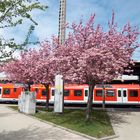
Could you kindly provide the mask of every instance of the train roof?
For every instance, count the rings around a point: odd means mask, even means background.
[[[12,88],[24,87],[24,85],[23,84],[19,84],[9,83],[0,83],[0,86],[3,87],[14,87]]]
[[[14,86],[14,84],[10,83],[6,83],[6,84],[1,83],[0,86]]]
[[[129,88],[127,89],[132,88],[130,89],[135,88],[140,88],[140,85],[138,84],[115,84],[111,86],[114,88]]]
[[[65,88],[78,89],[84,88],[88,88],[89,86],[86,84],[65,84]]]
[[[84,88],[88,88],[88,85],[86,84],[65,84],[65,86],[64,84],[65,88],[78,89]],[[45,86],[41,84],[36,84],[31,86],[33,88],[45,88]],[[53,88],[56,86],[51,86]]]

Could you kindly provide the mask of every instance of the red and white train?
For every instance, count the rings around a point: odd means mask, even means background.
[[[136,84],[112,84],[110,85],[106,85],[104,89],[105,96],[105,100],[106,104],[130,104],[132,105],[133,104],[137,105],[140,104],[140,85]],[[74,85],[70,84],[72,85],[65,85],[64,90],[64,103],[76,103],[83,104],[87,103],[89,89],[88,85]],[[18,97],[24,89],[23,88],[22,86],[16,86],[13,84],[0,84],[0,101],[18,101]],[[40,84],[41,85],[32,85],[31,87],[31,91],[35,91],[36,92],[36,96],[37,102],[45,102],[46,100],[46,91],[44,86]],[[101,104],[103,99],[102,93],[103,94],[102,90],[103,90],[101,85],[96,85],[96,86],[93,92],[93,104]],[[54,102],[54,87],[50,87],[49,94],[49,102],[52,103]]]

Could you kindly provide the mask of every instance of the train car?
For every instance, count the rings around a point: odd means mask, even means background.
[[[17,85],[9,83],[8,83],[6,84],[0,84],[0,101],[2,102],[6,101],[10,102],[8,101],[13,102],[17,102],[18,101],[18,97],[21,93],[23,91],[23,87],[20,85],[15,84]]]
[[[102,85],[96,85],[93,92],[93,104],[102,104],[103,100],[103,98],[105,99],[105,103],[108,104],[113,104],[120,105],[118,104],[125,105],[139,105],[140,103],[140,85],[136,84],[114,84],[110,85],[105,85],[103,90]],[[79,103],[77,104],[87,103],[88,99],[89,87],[88,85],[76,85],[70,84],[72,85],[65,85],[64,90],[64,103]],[[53,104],[54,98],[54,88],[51,88],[50,100]],[[104,92],[104,97],[103,95]]]
[[[66,84],[64,87],[64,103],[75,104],[75,103],[80,104],[86,103],[88,99],[88,85],[84,84],[86,85],[69,84]],[[53,86],[51,89],[50,100],[50,102],[53,103],[54,101],[54,95],[55,91]]]
[[[132,104],[130,105],[135,104],[140,104],[140,85],[136,84],[113,84],[115,85],[111,84],[113,85],[107,85],[103,90],[102,86],[98,86],[98,84],[94,90],[93,97],[93,103],[101,104],[103,100],[103,93],[104,91],[104,96],[106,104],[120,104],[125,105]]]
[[[25,86],[21,84],[15,84],[8,83],[4,84],[0,84],[0,101],[3,102],[17,102],[18,100],[18,98],[22,91],[24,91]],[[31,86],[31,91],[35,91],[36,92],[36,96],[37,102],[45,102],[46,100],[46,91],[44,86],[40,84],[36,84]]]
[[[105,103],[108,104],[120,104],[124,105],[133,104],[140,104],[140,85],[136,84],[114,84],[110,85],[105,85],[103,90],[102,85],[96,85],[93,92],[93,104],[102,104],[104,98],[105,99]],[[80,104],[87,103],[88,99],[89,87],[88,85],[76,85],[70,84],[72,85],[65,85],[64,90],[64,103],[76,103]],[[51,88],[50,97],[50,102],[53,103],[54,101],[54,87]],[[103,92],[104,93],[104,97],[103,96]]]

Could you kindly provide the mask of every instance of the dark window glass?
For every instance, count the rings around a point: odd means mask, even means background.
[[[82,90],[74,90],[74,96],[82,96]]]
[[[3,93],[6,94],[10,94],[10,89],[6,88],[6,90],[5,88]]]
[[[85,95],[87,98],[88,94],[88,90],[85,90]]]
[[[1,88],[0,90],[0,95],[1,93]]]
[[[123,97],[126,97],[126,90],[123,90]]]
[[[14,92],[16,92],[17,88],[14,88]]]
[[[130,90],[130,97],[138,97],[138,90]]]
[[[100,90],[96,90],[96,96],[98,97],[102,97],[102,92],[104,91]]]
[[[47,91],[46,90],[42,90],[42,96],[46,96]]]
[[[108,97],[114,97],[115,95],[115,91],[113,90],[107,90],[106,95]]]
[[[52,96],[54,96],[55,92],[55,90],[52,90]]]
[[[68,90],[64,90],[64,96],[69,96],[70,91]]]
[[[118,97],[121,97],[121,90],[118,90]]]

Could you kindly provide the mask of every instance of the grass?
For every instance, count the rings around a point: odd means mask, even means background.
[[[85,110],[75,110],[65,109],[63,114],[56,114],[50,110],[46,112],[44,108],[38,108],[39,111],[34,115],[34,116],[43,120],[45,120],[61,126],[77,131],[88,135],[91,136],[99,138],[112,135],[114,134],[114,132],[111,125],[109,117],[107,114],[107,112],[102,110],[93,110],[91,116],[91,118],[89,122],[85,122]],[[14,106],[10,106],[11,108],[16,109],[18,108]]]

